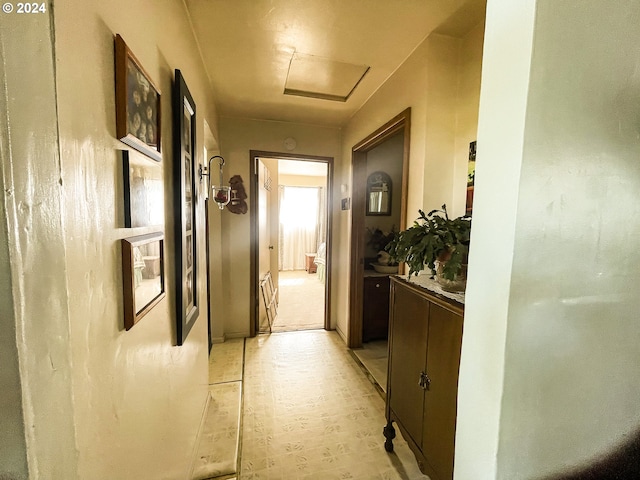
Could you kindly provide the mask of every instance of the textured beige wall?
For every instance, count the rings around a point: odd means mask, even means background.
[[[61,180],[60,155],[57,132],[52,23],[51,10],[47,4],[47,12],[35,15],[1,14],[0,31],[2,97],[0,103],[3,114],[0,126],[3,196],[1,275],[2,295],[2,357],[0,381],[0,478],[5,474],[12,478],[77,478],[77,457],[73,414],[67,295],[69,291],[65,274],[65,233],[61,213],[64,191]]]
[[[278,177],[278,185],[295,186],[301,186],[322,187],[326,186],[326,177],[322,176],[291,175],[286,175],[280,174]]]
[[[340,164],[340,130],[336,128],[322,127],[281,122],[228,118],[222,117],[220,121],[220,140],[222,154],[227,162],[225,169],[225,178],[238,174],[242,177],[245,187],[249,193],[249,152],[253,150],[333,157],[336,164]],[[225,287],[225,310],[227,314],[225,321],[225,333],[227,337],[249,336],[249,322],[250,306],[248,301],[250,289],[250,226],[249,215],[235,215],[225,211],[222,217],[223,239],[223,270],[227,280]],[[334,189],[333,205],[334,217],[333,232],[339,228],[339,188],[337,193]],[[285,149],[283,142],[287,137],[294,137],[298,143],[293,152]],[[340,271],[344,266],[336,263],[334,259],[334,271]],[[332,283],[332,297],[338,296],[336,288]],[[334,246],[334,258],[338,252]],[[331,319],[335,318],[332,307]]]
[[[469,143],[477,140],[478,122],[482,65],[484,29],[484,22],[481,22],[462,39],[458,68],[458,80],[456,114],[456,128],[453,181],[454,192],[465,191],[467,183]],[[451,211],[459,215],[464,213],[466,206],[466,197],[454,196],[451,206]]]
[[[175,347],[172,215],[171,90],[174,67],[182,70],[198,108],[198,142],[203,138],[203,118],[207,118],[215,133],[217,124],[214,107],[182,2],[122,1],[109,2],[93,1],[58,1],[55,6],[55,53],[55,57],[57,105],[54,101],[52,66],[45,72],[39,61],[25,62],[41,68],[33,77],[23,70],[12,73],[42,81],[41,98],[28,89],[14,88],[10,93],[34,110],[29,129],[50,132],[52,140],[40,148],[37,140],[15,169],[15,189],[30,207],[17,217],[16,235],[25,248],[14,246],[29,268],[22,292],[26,349],[23,379],[34,402],[32,463],[44,478],[144,478],[173,479],[187,476],[206,394],[207,364],[203,248],[198,256],[201,315],[184,346]],[[122,224],[121,150],[128,148],[115,138],[113,34],[120,33],[162,91],[162,140],[166,229],[165,255],[167,297],[127,333],[123,330],[120,238],[157,230],[153,228],[123,229]],[[198,206],[199,220],[203,226],[203,203]],[[46,41],[36,51],[46,52]],[[46,139],[43,134],[24,138]],[[197,238],[204,246],[202,229]],[[20,137],[12,139],[18,149]]]
[[[480,24],[463,38],[456,38],[438,34],[429,36],[390,78],[353,117],[343,130],[342,163],[337,170],[340,176],[336,183],[346,184],[351,192],[351,151],[353,146],[405,109],[411,106],[411,127],[408,192],[407,197],[407,221],[410,225],[418,215],[418,209],[429,210],[440,207],[444,202],[451,206],[450,214],[459,215],[464,213],[466,189],[466,169],[467,153],[456,146],[468,142],[475,127],[473,116],[467,113],[475,107],[477,112],[479,97],[479,75],[482,47],[482,28]],[[347,336],[349,289],[349,266],[351,211],[345,211],[340,214],[338,234],[334,240],[340,247],[334,260],[345,266],[333,280],[339,284],[339,295],[334,300],[337,317],[337,329],[343,336]],[[469,78],[461,79],[460,75],[466,75],[471,71],[475,72]],[[403,230],[408,225],[399,225]]]

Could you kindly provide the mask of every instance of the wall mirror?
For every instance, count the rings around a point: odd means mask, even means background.
[[[366,215],[391,215],[391,204],[392,184],[390,176],[386,173],[381,171],[377,171],[369,175],[367,179],[366,200]]]
[[[164,242],[163,232],[159,232],[121,239],[122,247],[124,306],[124,325],[126,330],[130,329],[158,303],[165,297],[164,268],[163,246]]]

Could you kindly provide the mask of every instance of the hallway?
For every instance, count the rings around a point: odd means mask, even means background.
[[[394,442],[395,452],[391,455],[384,451],[382,429],[385,424],[384,401],[351,356],[336,332],[316,330],[272,334],[246,339],[244,357],[242,428],[239,463],[241,480],[346,479],[396,479],[408,480],[429,478],[420,473],[413,455],[399,434]],[[238,349],[224,349],[235,356]],[[219,364],[238,363],[228,359]]]

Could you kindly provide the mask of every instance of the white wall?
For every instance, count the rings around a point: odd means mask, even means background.
[[[624,0],[613,5],[595,0],[509,2],[505,0],[490,0],[487,16],[473,227],[460,383],[456,465],[456,478],[541,478],[590,463],[611,452],[640,431],[640,331],[637,326],[638,297],[633,288],[640,283],[640,263],[634,249],[640,234],[639,167],[640,55],[640,0]]]
[[[336,163],[340,163],[340,130],[336,128],[323,127],[282,122],[228,118],[222,117],[220,121],[220,141],[222,154],[227,163],[225,170],[225,180],[238,173],[241,177],[249,194],[249,183],[250,150],[333,157]],[[227,280],[225,287],[225,311],[227,315],[225,322],[225,333],[227,337],[248,336],[250,331],[250,306],[248,301],[250,290],[250,226],[249,215],[235,215],[225,210],[222,217],[222,227],[225,233],[223,241],[223,270]],[[297,146],[293,151],[288,151],[284,146],[284,140],[289,137],[296,138]],[[338,195],[334,190],[333,207],[335,220],[340,207]],[[337,294],[336,287],[332,283],[332,294],[334,298]],[[334,233],[340,227],[334,219]],[[334,264],[333,269],[340,270],[344,266]],[[332,311],[331,318],[336,318]]]
[[[504,354],[514,234],[520,172],[519,156],[522,150],[525,114],[533,31],[534,0],[517,4],[507,1],[488,1],[486,16],[478,133],[478,144],[472,233],[465,305],[465,320],[458,397],[458,411],[456,437],[455,478],[462,480],[469,478],[488,479],[496,478],[499,421],[503,383]]]
[[[111,2],[87,1],[56,2],[54,51],[48,15],[13,16],[15,39],[3,42],[11,128],[11,157],[3,157],[4,184],[11,186],[7,215],[23,398],[31,478],[142,478],[173,479],[187,477],[206,396],[207,382],[207,335],[203,248],[198,257],[201,316],[183,347],[175,347],[172,216],[171,91],[174,68],[181,68],[198,107],[198,161],[202,161],[203,118],[217,131],[215,109],[182,1]],[[123,328],[120,238],[150,232],[157,228],[122,229],[122,163],[120,150],[128,148],[115,138],[114,53],[113,34],[120,33],[162,92],[162,166],[165,182],[165,248],[167,297],[127,333]],[[203,207],[201,202],[197,210],[203,226]],[[202,228],[197,239],[204,245]]]

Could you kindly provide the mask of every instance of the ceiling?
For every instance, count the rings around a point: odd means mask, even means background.
[[[394,72],[423,40],[433,31],[451,36],[462,36],[483,18],[486,0],[185,0],[218,107],[220,116],[262,119],[341,127]],[[367,72],[345,101],[340,101],[284,94],[293,53],[318,60],[325,65],[339,64],[370,67]],[[308,70],[308,83],[336,84],[334,79],[321,80],[331,74],[320,66]]]
[[[285,175],[310,176],[319,177],[326,177],[328,170],[327,164],[322,162],[288,160],[280,159],[278,162],[278,175]]]

